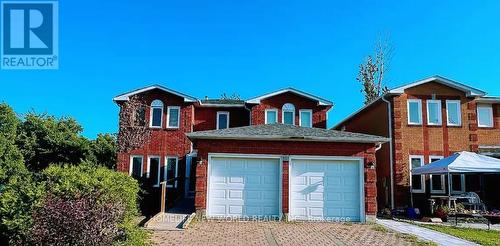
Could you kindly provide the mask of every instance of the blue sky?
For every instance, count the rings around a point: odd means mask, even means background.
[[[73,116],[85,127],[84,135],[93,138],[99,132],[117,132],[118,107],[112,102],[113,96],[140,87],[157,83],[199,98],[206,96],[217,98],[223,93],[237,93],[246,98],[288,86],[292,86],[334,101],[335,106],[329,113],[329,127],[362,106],[363,100],[359,85],[355,80],[359,63],[372,51],[374,42],[380,33],[390,33],[395,52],[387,79],[387,86],[392,87],[436,74],[451,78],[484,90],[490,95],[500,95],[498,68],[500,64],[500,40],[499,23],[500,1],[376,1],[347,1],[343,2],[325,1],[141,1],[60,1],[60,56],[59,71],[30,71],[0,70],[0,100],[9,103],[19,113],[25,113],[31,109],[59,116]]]

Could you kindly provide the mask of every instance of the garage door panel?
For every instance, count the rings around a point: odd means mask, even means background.
[[[360,182],[360,166],[358,161],[340,160],[292,160],[290,182],[291,182],[290,197],[291,202],[290,207],[290,214],[293,219],[316,219],[321,218],[328,219],[332,219],[336,217],[348,217],[353,221],[359,221],[361,209],[360,204],[361,199]]]
[[[279,215],[279,159],[239,158],[231,158],[213,157],[210,162],[209,192],[208,216],[231,216],[235,217],[265,215]]]

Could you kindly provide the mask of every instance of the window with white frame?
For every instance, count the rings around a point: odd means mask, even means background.
[[[447,125],[449,126],[461,126],[461,107],[460,100],[446,100],[446,105]]]
[[[180,107],[178,106],[170,106],[168,107],[167,108],[167,128],[179,128],[180,124]]]
[[[138,155],[134,155],[130,157],[129,174],[130,175],[135,178],[140,178],[142,177],[143,167],[143,156]]]
[[[266,109],[265,112],[265,124],[274,124],[278,122],[277,115],[278,117],[278,110],[276,109]]]
[[[160,156],[149,156],[148,159],[147,175],[145,176],[151,180],[151,184],[155,187],[159,186],[160,178],[160,164],[161,160]]]
[[[478,126],[481,127],[492,127],[494,126],[493,119],[493,112],[492,105],[486,105],[482,104],[484,105],[478,105],[477,108],[477,112]]]
[[[411,125],[421,125],[422,123],[422,109],[421,100],[419,99],[408,99],[407,112],[408,110],[408,124]]]
[[[465,192],[465,175],[463,174],[451,174],[451,193],[454,194],[459,194]]]
[[[217,113],[217,121],[216,123],[217,129],[224,129],[229,128],[229,124],[230,120],[229,113],[230,112],[220,111],[218,112]]]
[[[152,100],[150,111],[150,127],[156,128],[160,128],[162,127],[163,113],[163,102],[159,100],[154,100],[153,102]]]
[[[416,193],[424,193],[425,191],[425,176],[423,175],[411,175],[410,177],[411,187],[413,192]],[[424,160],[423,156],[410,155],[410,168],[411,170],[420,166],[424,165]]]
[[[177,188],[177,182],[178,182],[175,178],[179,177],[178,176],[178,157],[166,157],[165,167],[164,176],[165,174],[165,179],[167,182],[167,187],[172,188]]]
[[[299,111],[299,122],[301,127],[312,127],[312,110],[310,109],[302,109],[300,110]]]
[[[430,125],[441,125],[442,123],[441,103],[441,101],[439,100],[428,100],[426,101],[427,111],[427,124]]]
[[[445,190],[445,175],[435,174],[431,175],[430,176],[430,187],[431,193],[438,194],[442,194],[446,193]],[[443,158],[443,156],[429,156],[429,163],[431,163],[439,160]]]
[[[284,124],[295,125],[295,107],[294,105],[290,103],[287,103],[282,106],[282,123]]]

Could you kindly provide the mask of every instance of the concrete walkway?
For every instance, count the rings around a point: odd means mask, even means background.
[[[391,220],[382,219],[378,219],[377,223],[395,231],[402,233],[410,234],[424,240],[431,241],[439,245],[452,245],[456,246],[460,245],[475,245],[473,246],[479,245],[472,242],[465,240],[446,234],[425,228],[407,223]]]

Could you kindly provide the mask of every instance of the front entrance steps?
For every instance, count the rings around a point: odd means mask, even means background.
[[[170,209],[165,213],[160,212],[154,216],[144,224],[144,227],[148,229],[160,231],[174,231],[183,230],[188,219],[194,211],[194,198],[183,198],[176,202],[175,206]]]

